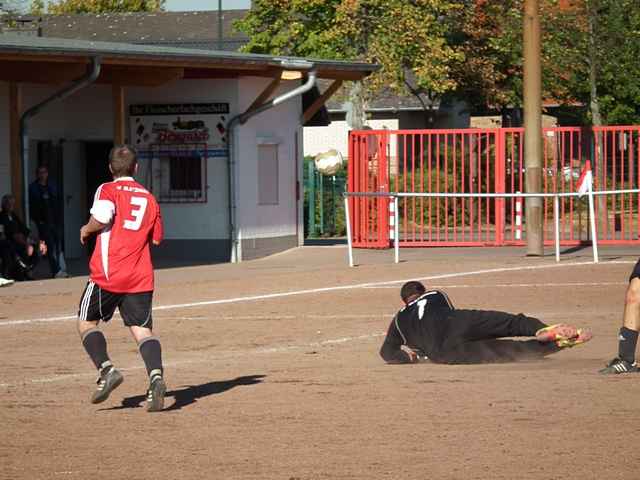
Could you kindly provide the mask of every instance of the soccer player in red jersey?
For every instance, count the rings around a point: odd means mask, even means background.
[[[84,347],[99,373],[96,390],[91,399],[92,404],[105,401],[113,390],[123,382],[123,376],[113,365],[108,356],[106,339],[101,331],[97,328],[100,321],[106,322],[111,319],[117,306],[123,319],[137,343],[148,373],[150,382],[147,394],[147,411],[159,411],[163,409],[166,386],[164,381],[160,340],[152,334],[152,299],[154,287],[154,275],[150,252],[150,242],[157,246],[163,239],[163,228],[159,205],[153,195],[133,179],[138,167],[135,151],[130,146],[123,145],[112,148],[109,157],[109,168],[113,176],[113,181],[100,185],[96,192],[89,221],[80,229],[80,240],[83,246],[90,236],[97,233],[96,245],[90,260],[90,278],[80,300],[78,315],[78,330]]]

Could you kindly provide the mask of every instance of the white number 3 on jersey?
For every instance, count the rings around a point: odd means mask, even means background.
[[[140,197],[132,196],[130,201],[132,208],[130,214],[135,220],[125,220],[123,225],[125,229],[136,231],[140,228],[147,206],[148,200],[144,197]]]

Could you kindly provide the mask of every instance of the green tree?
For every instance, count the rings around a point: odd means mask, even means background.
[[[457,28],[451,40],[464,54],[464,61],[456,65],[454,76],[458,85],[455,95],[464,100],[476,111],[485,111],[490,107],[499,109],[509,106],[520,106],[522,96],[522,5],[520,0],[507,0],[500,2],[472,0],[463,3],[463,8],[458,11],[455,19]]]
[[[581,104],[586,106],[584,120],[595,125],[640,122],[640,54],[640,12],[638,0],[540,0],[542,35],[543,98],[570,105]],[[459,85],[458,94],[480,110],[489,107],[520,106],[522,95],[522,0],[506,0],[500,3],[483,0],[470,0],[464,2],[464,8],[458,18],[459,30],[453,41],[460,45],[465,55],[465,60],[455,72],[455,78]]]
[[[523,0],[296,0],[255,0],[249,16],[235,25],[251,38],[244,51],[338,59],[354,59],[379,63],[382,69],[365,80],[365,96],[369,97],[387,88],[399,94],[413,94],[422,102],[426,111],[436,99],[452,94],[466,101],[477,111],[522,106],[522,46]],[[543,98],[571,106],[585,105],[583,120],[596,125],[605,124],[640,123],[640,7],[638,0],[540,0],[542,35]],[[352,94],[357,97],[357,88],[352,88]]]
[[[484,0],[470,0],[464,2],[464,8],[457,19],[459,28],[453,42],[460,44],[466,58],[456,71],[456,79],[459,85],[457,95],[467,101],[475,110],[500,109],[510,106],[522,107],[523,91],[523,20],[524,2],[520,0],[506,0],[499,2]],[[566,77],[573,68],[576,56],[568,51],[575,42],[574,35],[573,18],[567,31],[567,17],[558,13],[557,0],[540,0],[540,9],[542,32],[542,80],[543,98],[571,102],[575,100]]]
[[[453,66],[463,58],[462,53],[450,45],[447,38],[453,26],[448,20],[452,13],[459,8],[458,2],[449,0],[256,0],[246,18],[236,23],[236,27],[247,34],[251,39],[243,50],[248,52],[293,55],[343,60],[358,60],[379,63],[382,69],[365,80],[365,97],[371,97],[385,88],[400,94],[414,94],[428,107],[424,99],[434,100],[457,87],[452,75]]]
[[[564,29],[558,32],[559,41],[555,45],[557,49],[552,52],[553,59],[566,72],[559,77],[559,82],[564,82],[577,101],[588,106],[585,117],[594,125],[621,124],[640,124],[640,66],[638,62],[640,55],[640,14],[637,0],[574,0],[563,9],[558,9],[558,25],[564,25]],[[604,162],[595,162],[596,178],[606,178]],[[604,154],[602,134],[598,133],[596,137],[598,149],[598,158],[603,158]],[[606,208],[606,198],[600,196],[597,201],[601,211]]]
[[[44,1],[45,0],[33,0],[30,7],[30,14],[39,16],[45,14],[46,10],[46,5]]]
[[[590,79],[590,83],[595,83],[602,124],[635,124],[640,123],[640,45],[640,6],[637,0],[588,0],[587,5],[587,13],[593,26],[589,34],[593,49],[589,55],[591,69],[595,78]],[[593,117],[593,124],[597,123]]]
[[[102,13],[150,12],[161,11],[164,7],[165,0],[60,0],[56,1],[51,1],[46,8],[47,13],[54,14]],[[32,9],[44,13],[44,6],[42,1],[36,0]]]

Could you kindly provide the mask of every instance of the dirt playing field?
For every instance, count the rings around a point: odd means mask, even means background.
[[[143,409],[146,375],[134,343],[118,317],[105,326],[111,358],[125,376],[125,383],[102,405],[89,404],[96,376],[75,332],[74,316],[86,277],[25,283],[0,289],[0,478],[13,479],[520,479],[639,479],[640,473],[636,443],[640,432],[640,376],[604,377],[595,373],[615,354],[626,281],[639,253],[633,249],[601,249],[601,264],[591,265],[590,249],[564,255],[559,265],[551,258],[526,258],[521,249],[454,249],[402,250],[402,263],[393,265],[391,251],[356,251],[357,268],[347,268],[345,247],[305,247],[268,258],[236,265],[219,265],[157,270],[154,327],[162,342],[169,390],[165,412],[150,414]],[[398,291],[402,281],[422,278],[427,286],[445,288],[456,306],[531,313],[549,323],[568,322],[591,328],[596,337],[589,343],[537,361],[502,364],[457,366],[428,364],[385,366],[377,353],[392,314],[400,307]]]

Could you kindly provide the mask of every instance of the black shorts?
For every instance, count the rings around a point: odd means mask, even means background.
[[[633,280],[635,278],[640,278],[640,260],[638,260],[638,261],[635,265],[633,270],[629,278],[629,281]]]
[[[125,326],[137,326],[152,329],[152,300],[153,292],[127,293],[118,293],[110,292],[101,288],[93,282],[89,280],[81,297],[78,313],[78,319],[85,321],[102,321],[106,322],[111,319],[117,307],[123,319]]]

